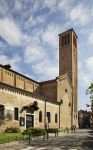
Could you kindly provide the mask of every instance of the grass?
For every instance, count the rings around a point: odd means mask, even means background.
[[[0,133],[0,144],[11,142],[21,140],[23,139],[23,135],[20,133]]]

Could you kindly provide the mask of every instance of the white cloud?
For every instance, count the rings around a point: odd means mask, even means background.
[[[88,40],[89,44],[93,44],[93,31],[91,31],[89,35]]]
[[[89,58],[86,59],[88,60],[85,60],[86,67],[89,72],[89,75],[90,73],[93,77],[93,57],[89,57]]]
[[[58,34],[60,30],[60,29],[57,25],[51,24],[47,27],[48,28],[44,30],[42,34],[42,37],[43,41],[48,43],[49,44],[54,48],[58,48]]]
[[[14,56],[10,57],[7,56],[1,53],[0,54],[0,64],[4,65],[9,64],[11,65],[12,69],[20,72],[21,68],[20,70],[19,64],[21,60],[20,56],[16,54]]]
[[[27,21],[25,23],[25,28],[33,27],[38,24],[44,23],[45,19],[46,21],[47,15],[46,16],[44,15],[39,15],[41,16],[34,17],[31,15]]]
[[[8,18],[3,18],[5,19],[0,19],[0,35],[9,45],[14,46],[20,45],[22,38],[22,34],[19,28],[14,21]]]
[[[53,6],[56,6],[57,0],[53,0],[49,1],[50,0],[44,0],[44,5],[49,8],[53,8]]]
[[[79,84],[83,86],[84,88],[85,86],[88,87],[90,85],[91,81],[91,77],[86,71],[85,73],[83,69],[82,71],[79,71]],[[83,83],[83,84],[82,85],[82,83]]]
[[[7,2],[3,0],[0,0],[0,14],[4,16],[8,14],[9,10],[9,5],[7,5]]]
[[[62,10],[67,9],[69,8],[67,7],[71,6],[69,4],[69,0],[58,0],[58,9],[62,11]],[[71,0],[70,1],[71,3]]]
[[[79,84],[83,86],[84,88],[85,86],[88,87],[89,86],[92,81],[93,83],[93,68],[92,70],[93,66],[93,57],[91,57],[87,58],[88,59],[81,61],[83,62],[79,62],[79,68],[78,66],[79,70]],[[82,83],[84,84],[81,84]]]
[[[21,1],[17,0],[15,0],[15,9],[17,10],[21,10],[22,6],[22,5]]]
[[[29,45],[26,49],[24,55],[25,63],[31,63],[29,62],[35,63],[41,60],[42,60],[47,57],[47,55],[42,48],[42,47],[39,46],[39,45],[32,43],[32,45]]]
[[[37,64],[32,66],[33,70],[38,74],[40,75],[42,80],[51,79],[56,78],[54,77],[58,76],[58,63],[55,61],[54,63],[48,60],[45,60],[41,61],[41,62]]]
[[[54,0],[48,1],[50,0],[44,0],[43,3],[43,7],[51,8],[50,9],[50,13],[59,11],[66,10],[68,9],[70,5],[69,4],[69,0]],[[73,0],[70,0],[70,4],[72,1]]]
[[[76,23],[77,24],[83,25],[88,24],[91,19],[91,14],[88,12],[90,11],[89,8],[88,8],[82,3],[77,4],[72,10],[71,10],[69,15],[70,19]]]

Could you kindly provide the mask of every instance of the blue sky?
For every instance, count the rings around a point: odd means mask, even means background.
[[[0,63],[4,65],[7,64],[11,64],[13,70],[15,70],[29,77],[38,81],[41,81],[55,78],[58,74],[59,70],[58,69],[58,49],[59,51],[58,44],[58,34],[70,28],[74,28],[74,29],[78,36],[78,78],[79,82],[78,84],[79,88],[78,91],[79,105],[79,109],[86,109],[86,103],[90,103],[89,98],[85,93],[88,86],[93,80],[93,41],[93,1],[82,0],[0,0]]]

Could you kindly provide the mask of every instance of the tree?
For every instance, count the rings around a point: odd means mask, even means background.
[[[86,94],[92,94],[93,92],[93,83],[91,83],[86,92]]]
[[[89,95],[90,95],[90,100],[93,100],[93,84],[92,82],[86,91],[86,94]]]
[[[88,106],[86,107],[91,107],[92,115],[92,129],[93,127],[93,84],[92,82],[86,91],[86,94],[89,95],[90,95],[91,105],[85,104]]]

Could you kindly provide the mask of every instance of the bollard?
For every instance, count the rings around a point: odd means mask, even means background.
[[[9,142],[9,135],[8,137],[8,144]]]
[[[56,130],[55,132],[55,138],[56,136]]]
[[[47,130],[47,140],[49,137],[48,131]]]
[[[58,136],[58,129],[57,131],[57,138]]]
[[[29,146],[30,144],[30,133],[29,135]]]
[[[17,135],[16,137],[16,142],[17,140]]]

